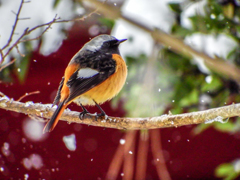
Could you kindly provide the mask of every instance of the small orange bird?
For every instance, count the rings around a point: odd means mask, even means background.
[[[112,98],[117,95],[122,88],[126,80],[127,74],[127,67],[124,61],[121,56],[118,48],[119,44],[127,40],[127,39],[119,40],[112,36],[108,35],[99,35],[84,45],[73,57],[69,63],[66,69],[63,77],[60,83],[57,94],[55,98],[53,103],[54,105],[59,104],[53,115],[44,128],[43,133],[52,131],[57,124],[64,110],[72,101],[81,106],[83,111],[79,114],[80,120],[87,113],[89,113],[83,105],[96,105],[102,113],[96,115],[101,116],[107,115],[105,113],[99,105]]]

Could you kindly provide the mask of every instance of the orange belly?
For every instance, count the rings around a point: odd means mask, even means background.
[[[95,105],[94,100],[99,104],[103,103],[106,101],[111,99],[119,93],[123,86],[126,80],[127,74],[127,67],[124,61],[120,56],[121,55],[113,54],[113,59],[117,60],[116,61],[116,69],[115,73],[108,78],[100,84],[96,86],[82,95],[75,99],[74,98],[74,102],[78,104],[80,103],[83,105]]]

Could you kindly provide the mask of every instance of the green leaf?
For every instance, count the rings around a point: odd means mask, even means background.
[[[213,125],[209,123],[210,124],[206,124],[202,123],[193,128],[193,131],[192,131],[194,135],[197,135],[201,133],[211,126]]]
[[[1,71],[0,72],[0,80],[4,82],[12,82],[13,80],[11,72],[13,68],[14,64],[11,65],[5,68]]]
[[[16,71],[18,79],[19,79],[20,83],[23,83],[25,81],[26,75],[28,71],[29,67],[30,56],[28,55],[25,56],[25,57],[20,60],[19,66],[18,66]]]
[[[193,31],[193,30],[182,27],[176,24],[172,26],[172,33],[177,36],[184,37],[188,35],[190,35],[194,33],[196,31]]]
[[[53,8],[56,8],[60,1],[61,0],[54,0]]]
[[[219,89],[221,86],[222,88],[222,82],[219,77],[218,77],[215,75],[210,75],[212,76],[208,76],[207,78],[211,78],[211,81],[210,79],[209,83],[205,81],[203,83],[201,86],[201,91],[205,92],[209,91],[213,91]]]
[[[180,14],[182,11],[179,3],[170,3],[168,4],[170,8],[170,9],[176,13]]]
[[[115,21],[111,19],[105,18],[99,18],[99,20],[102,24],[107,26],[108,28],[112,29],[115,23]]]
[[[195,89],[194,89],[189,93],[191,94],[189,94],[180,100],[179,104],[181,107],[188,106],[192,104],[197,104],[198,102],[199,96],[199,92]]]
[[[234,169],[233,164],[229,163],[225,163],[220,165],[215,169],[215,175],[220,178],[224,178],[224,180],[232,180],[236,179],[239,175],[239,173],[237,173]]]
[[[227,176],[232,173],[234,172],[234,168],[232,164],[228,163],[224,163],[222,164],[221,164],[217,167],[215,171],[215,175],[218,177],[223,177]]]
[[[236,57],[235,56],[235,55],[237,48],[232,49],[229,53],[228,53],[226,58],[229,59]]]
[[[235,128],[235,124],[232,122],[228,121],[227,123],[223,123],[215,122],[213,125],[213,127],[219,131],[224,132],[233,132]]]

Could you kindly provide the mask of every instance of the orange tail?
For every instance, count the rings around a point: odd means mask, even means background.
[[[50,120],[48,121],[43,130],[43,133],[50,132],[54,129],[58,122],[64,110],[67,106],[69,104],[64,104],[65,101],[61,102],[60,102],[58,106]]]

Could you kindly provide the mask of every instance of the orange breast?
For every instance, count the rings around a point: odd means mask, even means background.
[[[121,57],[121,56],[117,54],[113,54],[113,59],[117,60],[116,61],[116,69],[115,73],[108,78],[103,82],[85,93],[79,97],[82,104],[85,105],[92,105],[96,104],[91,100],[93,99],[99,104],[103,103],[106,101],[111,99],[119,93],[125,83],[127,75],[127,67],[125,62]],[[81,101],[80,99],[81,99],[83,100]]]

